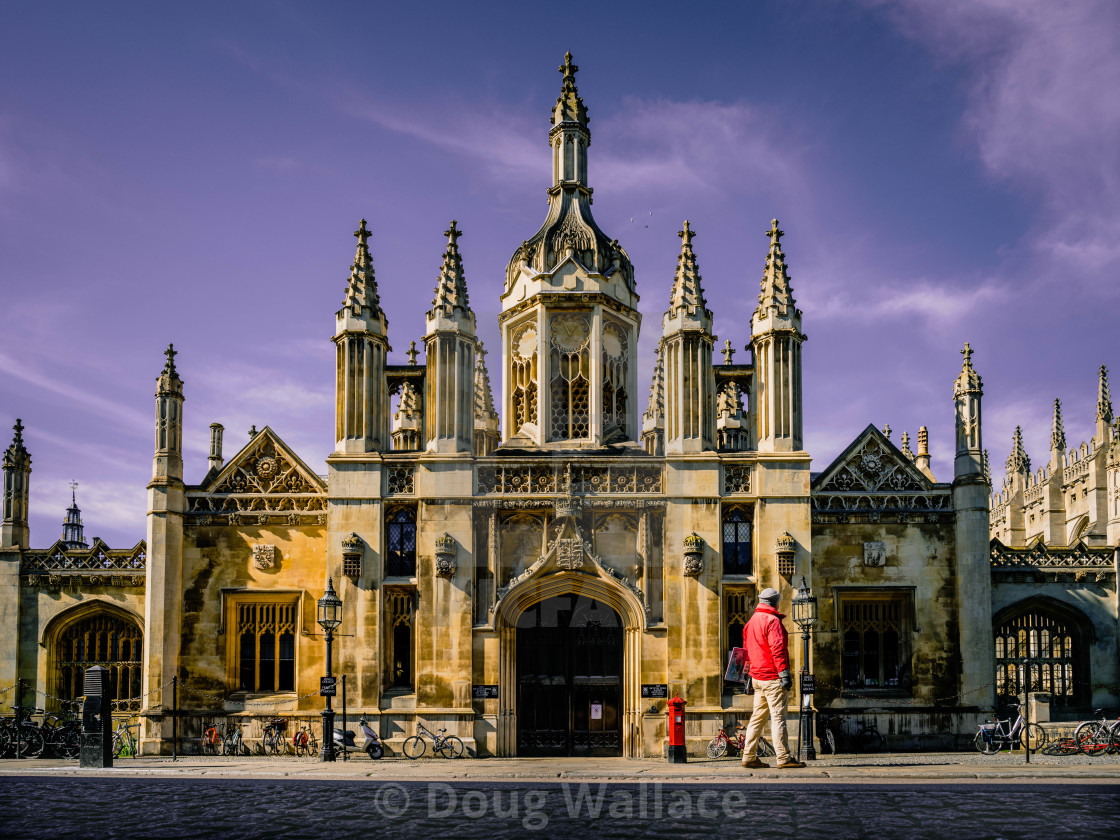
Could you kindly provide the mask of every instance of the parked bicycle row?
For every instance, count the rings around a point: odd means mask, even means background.
[[[877,753],[885,750],[885,740],[874,722],[856,721],[846,717],[821,713],[818,717],[817,729],[821,754],[834,755],[840,753]],[[735,756],[741,754],[744,744],[746,727],[742,724],[725,724],[708,744],[706,751],[709,758],[721,758],[727,755]],[[757,752],[759,757],[775,756],[775,749],[765,737],[760,737]]]
[[[19,705],[13,706],[14,716],[0,718],[0,757],[33,758],[45,757],[76,758],[80,750],[81,723],[76,702],[64,705],[60,714],[47,714],[41,709]],[[37,721],[36,716],[43,716]]]

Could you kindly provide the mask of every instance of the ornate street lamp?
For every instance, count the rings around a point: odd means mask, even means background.
[[[813,722],[812,695],[814,690],[813,677],[809,671],[810,641],[813,628],[818,618],[817,609],[817,601],[802,575],[801,587],[792,602],[793,620],[802,631],[803,649],[802,664],[800,675],[801,709],[798,739],[799,761],[816,760],[816,755],[813,740]]]
[[[341,623],[342,602],[333,588],[333,578],[330,578],[324,595],[318,600],[317,621],[324,632],[326,644],[326,680],[321,688],[325,697],[325,708],[323,712],[323,744],[320,756],[320,761],[335,761],[335,750],[333,741],[334,715],[331,698],[334,694],[334,684],[332,678],[332,644],[334,631]]]

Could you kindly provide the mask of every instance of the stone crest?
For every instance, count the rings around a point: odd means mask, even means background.
[[[455,559],[456,549],[455,539],[446,533],[435,539],[435,572],[437,576],[449,579],[454,576],[456,569]]]
[[[575,569],[583,566],[583,547],[582,540],[577,537],[558,539],[556,547],[557,566],[566,569]]]
[[[683,539],[684,556],[683,571],[685,575],[695,577],[699,576],[703,569],[703,540],[699,535],[693,533]]]
[[[264,570],[273,569],[278,567],[277,547],[273,545],[253,545],[252,548],[254,565],[258,568]]]
[[[886,546],[884,541],[871,541],[863,543],[863,562],[865,566],[877,567],[885,565],[886,559]]]

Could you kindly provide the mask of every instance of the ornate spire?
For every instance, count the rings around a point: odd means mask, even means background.
[[[795,313],[800,314],[796,309],[796,302],[793,296],[789,277],[779,239],[785,234],[778,228],[778,219],[773,219],[771,227],[766,233],[770,241],[759,297],[759,303],[755,313],[756,317],[764,317],[766,309],[776,308],[780,316],[789,317]]]
[[[904,456],[911,460],[913,460],[915,456],[910,447],[910,438],[908,432],[904,431],[901,438],[901,451]]]
[[[587,110],[578,94],[575,82],[575,73],[579,70],[578,66],[572,63],[572,54],[566,51],[564,64],[559,67],[559,71],[563,74],[562,89],[554,108],[552,122],[554,126],[567,122],[574,122],[586,129],[588,123]]]
[[[1097,409],[1097,419],[1101,420],[1105,424],[1111,423],[1113,416],[1111,397],[1109,389],[1107,367],[1102,364],[1099,371],[1099,379]]]
[[[173,343],[170,344],[165,352],[166,361],[163,369],[162,374],[172,379],[179,379],[174,361],[175,356],[179,353],[174,348]]]
[[[1030,460],[1025,451],[1023,444],[1021,427],[1017,426],[1014,433],[1012,450],[1007,461],[1006,467],[1008,475],[1013,475],[1018,473],[1025,474],[1029,474],[1031,469]]]
[[[348,310],[355,316],[367,315],[373,318],[385,318],[381,309],[375,276],[368,244],[370,233],[366,226],[366,220],[362,219],[358,230],[353,233],[358,239],[355,260],[351,267],[351,272],[342,306],[343,310]]]
[[[1057,397],[1054,402],[1052,425],[1051,444],[1052,451],[1064,453],[1066,445],[1066,439],[1061,409],[1061,401]]]
[[[497,420],[498,416],[495,407],[487,368],[485,362],[486,352],[481,341],[477,347],[474,382],[475,400],[475,420]]]
[[[711,316],[707,311],[695,254],[691,244],[695,234],[690,227],[689,221],[685,220],[683,228],[678,234],[682,241],[681,251],[679,256],[671,294],[669,314],[674,315],[682,312],[703,319],[706,313],[709,321]]]
[[[464,271],[461,257],[456,240],[463,234],[457,227],[457,222],[452,219],[449,230],[443,231],[448,240],[435,290],[435,296],[432,302],[433,308],[429,313],[429,318],[434,317],[436,310],[441,310],[446,317],[454,317],[456,310],[463,316],[470,316],[473,322],[473,315],[470,309]]]
[[[72,493],[72,505],[67,509],[63,527],[62,541],[68,549],[86,549],[88,545],[84,538],[84,529],[81,518],[81,513],[76,503],[76,488],[79,484],[75,481],[71,481]]]
[[[651,381],[649,400],[647,409],[643,416],[647,421],[657,422],[663,419],[665,398],[664,383],[664,364],[661,346],[659,342],[656,352],[655,368]]]
[[[986,448],[983,452],[982,468],[984,477],[990,485],[991,482],[991,472],[989,454],[988,450]]]
[[[15,433],[11,444],[5,452],[4,461],[5,466],[11,466],[26,457],[28,453],[25,447],[22,432],[25,428],[22,423],[21,419],[17,418],[13,428]]]
[[[973,352],[969,343],[965,343],[964,348],[960,351],[963,356],[962,370],[955,383],[954,391],[955,395],[971,392],[977,392],[982,390],[982,380],[973,367],[971,359]]]

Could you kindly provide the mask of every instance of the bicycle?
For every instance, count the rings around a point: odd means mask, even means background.
[[[1081,753],[1089,756],[1113,753],[1120,748],[1120,720],[1110,725],[1104,715],[1103,709],[1098,708],[1094,710],[1095,719],[1081,723],[1074,732],[1074,741]]]
[[[42,709],[16,705],[11,707],[16,713],[15,718],[4,719],[4,730],[7,736],[6,752],[10,750],[14,751],[16,758],[39,758],[45,749],[45,741],[40,727],[31,719],[31,715],[44,713]]]
[[[132,730],[136,729],[138,735],[139,724],[128,724],[132,716],[120,720],[112,738],[113,758],[130,757],[136,757],[138,753],[138,743],[137,736],[134,736]]]
[[[841,752],[854,753],[877,753],[885,750],[885,739],[878,729],[877,724],[864,722],[854,734],[849,734],[846,729],[846,719],[837,715],[821,715],[819,719],[818,730],[822,754],[835,755]]]
[[[74,701],[62,701],[62,715],[49,714],[40,729],[47,747],[58,757],[66,759],[76,758],[80,754],[81,732],[81,724],[77,714],[78,703]]]
[[[1030,752],[1039,751],[1046,745],[1047,736],[1041,726],[1035,723],[1027,723],[1023,717],[1020,704],[1011,704],[1010,708],[1017,709],[1017,716],[1014,722],[1009,719],[1001,721],[997,719],[991,723],[979,724],[979,730],[974,739],[974,746],[981,754],[994,755],[1004,747],[1010,749],[1017,743]]]
[[[262,752],[273,755],[288,755],[287,742],[284,734],[287,728],[287,721],[282,718],[273,718],[268,721],[264,727],[261,743]]]
[[[437,729],[439,734],[433,733],[425,727],[423,723],[417,722],[417,733],[404,741],[403,748],[404,754],[411,759],[418,759],[424,754],[427,744],[421,735],[426,735],[433,740],[433,753],[446,758],[460,758],[464,751],[463,742],[457,737],[444,735],[446,728]]]
[[[718,735],[709,741],[706,750],[708,757],[713,759],[720,758],[727,754],[741,754],[745,741],[745,726],[738,723],[735,727],[735,734],[730,736],[725,732],[729,725],[721,726]],[[764,738],[760,737],[757,746],[757,757],[767,757],[775,755],[775,751],[772,745]]]
[[[201,737],[200,752],[204,755],[217,755],[221,747],[222,741],[222,737],[216,724],[203,722],[203,732]]]
[[[294,733],[292,743],[297,756],[315,756],[318,752],[318,742],[312,730],[307,726],[301,726],[298,732]]]
[[[222,754],[225,756],[237,756],[248,755],[249,751],[242,738],[241,728],[245,725],[241,723],[227,723],[225,735],[222,739]]]

